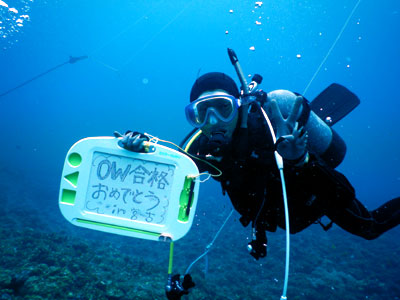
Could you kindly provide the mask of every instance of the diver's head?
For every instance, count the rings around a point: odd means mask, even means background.
[[[197,79],[192,88],[190,95],[190,99],[191,103],[185,108],[186,116],[190,124],[202,130],[203,134],[209,138],[211,143],[214,143],[216,147],[219,145],[227,144],[231,141],[233,133],[238,123],[238,113],[239,103],[238,99],[240,96],[239,91],[233,79],[223,73],[215,72],[205,74]]]

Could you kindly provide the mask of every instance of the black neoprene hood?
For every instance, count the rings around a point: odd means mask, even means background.
[[[237,98],[240,96],[238,88],[236,84],[232,78],[225,74],[220,72],[211,72],[203,75],[198,78],[195,82],[191,90],[190,97],[190,102],[194,101],[203,93],[207,91],[217,90],[218,89],[226,91],[229,94]]]

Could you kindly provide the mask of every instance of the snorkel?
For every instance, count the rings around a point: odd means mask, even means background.
[[[270,120],[262,106],[264,104],[257,101],[261,93],[257,93],[257,86],[262,82],[262,77],[258,75],[253,76],[253,81],[248,85],[235,52],[231,49],[228,48],[228,54],[232,64],[234,67],[241,83],[241,88],[243,92],[241,99],[242,110],[241,115],[242,119],[241,124],[242,127],[247,127],[248,110],[246,106],[254,104],[259,106],[268,125],[274,144],[276,144],[276,136]],[[274,152],[276,163],[280,173],[284,203],[285,215],[286,237],[286,255],[285,274],[285,278],[281,300],[286,300],[287,298],[286,294],[287,290],[289,270],[290,238],[289,217],[287,201],[287,195],[283,170],[283,160],[280,154],[276,150]],[[255,235],[255,231],[253,227],[253,236]]]

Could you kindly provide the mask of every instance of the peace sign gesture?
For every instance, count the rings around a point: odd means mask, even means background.
[[[303,96],[297,96],[291,111],[286,119],[283,117],[277,102],[275,99],[271,99],[267,104],[267,111],[273,126],[276,130],[275,134],[277,139],[276,146],[277,151],[284,159],[291,160],[296,160],[302,157],[307,152],[306,147],[308,135],[302,126],[300,129],[297,121],[301,105],[303,101]]]

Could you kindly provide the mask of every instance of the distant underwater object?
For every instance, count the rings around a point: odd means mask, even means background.
[[[75,63],[80,60],[86,59],[89,57],[87,56],[74,57],[70,56],[70,58],[68,62],[70,63],[72,64]],[[67,62],[65,63],[64,64],[68,63]]]
[[[87,57],[89,56],[84,56],[74,57],[70,56],[69,60],[54,67],[53,67],[46,71],[37,75],[26,81],[13,88],[12,88],[1,94],[0,93],[0,97],[2,97],[20,88],[37,79],[61,67],[69,63],[72,64],[73,64],[81,60],[89,58]]]

